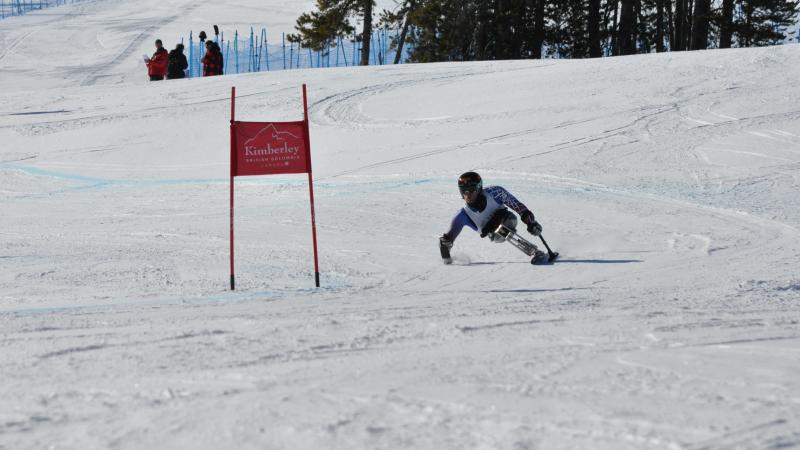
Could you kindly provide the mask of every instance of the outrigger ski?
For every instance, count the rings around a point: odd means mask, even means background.
[[[538,265],[548,264],[553,262],[558,258],[559,254],[558,252],[555,252],[548,254],[537,249],[537,252],[531,260],[531,264]]]

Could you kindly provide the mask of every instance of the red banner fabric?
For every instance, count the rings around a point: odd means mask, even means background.
[[[305,122],[234,122],[235,154],[233,176],[264,175],[275,174],[310,173],[310,162],[309,147],[305,141]]]

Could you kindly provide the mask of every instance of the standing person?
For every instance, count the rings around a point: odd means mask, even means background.
[[[167,51],[163,47],[162,41],[158,38],[155,42],[156,50],[152,57],[145,60],[145,62],[148,68],[148,74],[150,77],[150,81],[154,81],[163,80],[167,72],[169,56]]]
[[[183,51],[185,45],[178,43],[175,48],[169,52],[169,58],[167,75],[167,79],[176,79],[185,78],[185,71],[188,67],[188,63]]]
[[[494,233],[502,223],[506,228],[516,231],[517,217],[506,208],[506,205],[520,215],[522,222],[527,225],[527,230],[534,236],[540,235],[543,227],[535,220],[534,215],[527,207],[504,188],[500,186],[490,186],[484,189],[481,177],[475,172],[466,172],[459,177],[458,186],[465,205],[454,217],[451,222],[450,229],[440,237],[440,252],[445,264],[451,264],[450,250],[455,240],[465,226],[479,232],[482,238],[487,236],[494,242],[502,242],[506,241],[506,236]],[[535,258],[539,258],[545,254],[537,249],[535,245],[530,244],[533,248]]]
[[[203,67],[203,77],[209,76],[222,75],[223,73],[223,59],[221,51],[217,43],[213,41],[206,41],[205,44],[207,52],[201,60]]]

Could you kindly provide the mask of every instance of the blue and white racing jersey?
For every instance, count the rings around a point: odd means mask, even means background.
[[[450,230],[444,235],[452,241],[459,235],[464,226],[466,226],[476,231],[482,230],[497,210],[505,206],[509,207],[514,210],[517,214],[521,214],[529,209],[504,188],[500,186],[489,186],[483,190],[482,195],[486,196],[486,205],[483,210],[478,210],[466,205],[455,215],[451,222]]]

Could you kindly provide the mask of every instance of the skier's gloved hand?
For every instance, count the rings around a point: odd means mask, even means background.
[[[542,231],[542,227],[535,219],[534,215],[530,210],[526,210],[520,215],[521,221],[527,225],[528,232],[535,236],[539,236]]]
[[[537,221],[533,220],[528,224],[527,228],[528,232],[535,236],[539,236],[540,235],[542,231],[542,227]]]
[[[447,247],[445,248],[449,249],[453,247],[453,241],[448,238],[447,235],[442,235],[439,239],[441,248],[442,247]]]
[[[527,225],[535,221],[533,213],[529,210],[525,210],[520,216],[522,222]]]

